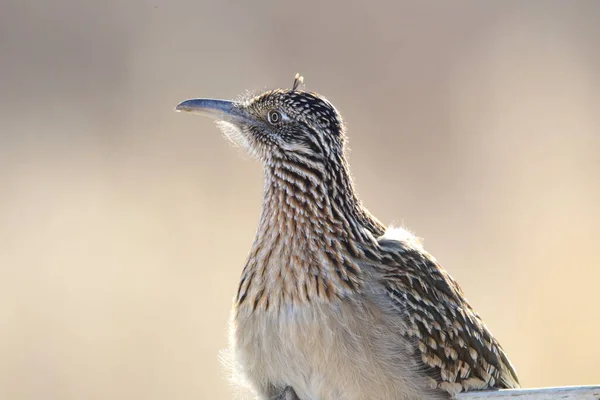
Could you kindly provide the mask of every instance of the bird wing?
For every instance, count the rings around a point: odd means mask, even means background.
[[[395,308],[402,313],[409,327],[407,335],[415,343],[415,355],[423,364],[429,376],[435,380],[437,387],[454,394],[461,391],[494,388],[512,388],[519,387],[518,379],[515,371],[502,348],[464,297],[462,290],[450,275],[427,253],[414,241],[389,240],[384,237],[377,240],[380,246],[382,281]]]

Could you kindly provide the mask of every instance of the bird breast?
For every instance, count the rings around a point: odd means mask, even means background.
[[[271,395],[270,388],[275,387],[281,389],[291,385],[301,400],[360,400],[371,398],[383,400],[443,398],[428,391],[428,382],[416,374],[417,368],[412,355],[412,346],[402,334],[406,329],[405,323],[397,315],[387,313],[364,296],[352,296],[328,301],[318,301],[277,309],[253,311],[250,306],[234,307],[231,328],[231,348],[238,377],[242,375],[256,393],[265,397]]]

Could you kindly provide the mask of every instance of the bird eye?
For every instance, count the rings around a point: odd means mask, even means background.
[[[272,124],[276,124],[282,121],[282,117],[281,113],[275,110],[270,110],[267,115],[268,121]]]

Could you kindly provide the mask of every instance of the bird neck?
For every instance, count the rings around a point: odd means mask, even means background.
[[[371,240],[373,236],[380,236],[384,231],[384,226],[363,207],[356,194],[347,163],[342,157],[332,166],[318,168],[309,164],[288,160],[267,164],[265,168],[265,187],[259,231],[274,230],[294,240],[302,241],[314,238],[322,238],[327,231],[335,232],[336,238],[350,240],[358,243]]]
[[[361,285],[362,279],[360,260],[364,256],[363,247],[384,233],[384,226],[363,208],[355,193],[346,163],[337,164],[339,168],[325,168],[319,169],[287,160],[267,165],[265,169],[265,189],[261,216],[254,243],[243,272],[237,299],[237,304],[247,303],[253,309],[278,308],[282,305],[298,304],[316,299],[329,299],[343,296],[354,291]],[[293,301],[286,301],[288,297]]]

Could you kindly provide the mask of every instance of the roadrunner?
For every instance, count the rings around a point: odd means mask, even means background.
[[[340,114],[330,102],[320,95],[298,89],[303,79],[297,75],[292,89],[278,89],[236,101],[194,99],[181,102],[175,109],[212,117],[226,135],[261,161],[264,167],[265,182],[264,197],[258,229],[242,274],[232,311],[231,340],[234,366],[245,379],[259,399],[340,400],[393,400],[448,399],[462,391],[518,387],[518,378],[504,351],[465,298],[459,286],[411,233],[399,228],[386,227],[368,212],[357,197],[345,156],[346,130]]]

